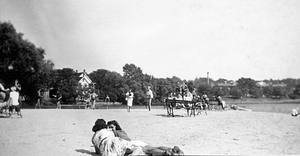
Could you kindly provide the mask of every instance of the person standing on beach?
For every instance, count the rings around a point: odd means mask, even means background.
[[[148,90],[146,94],[147,100],[147,105],[150,112],[151,110],[151,104],[153,96],[153,93],[150,86],[148,86]]]
[[[129,113],[132,106],[134,94],[133,93],[130,88],[129,90],[126,94],[127,106],[127,110]]]
[[[58,90],[58,93],[56,97],[57,97],[57,109],[61,109],[61,102],[62,96],[60,92]]]
[[[204,103],[209,104],[209,100],[208,96],[204,93],[202,96],[202,99]]]
[[[221,107],[224,111],[225,109],[225,101],[223,101],[220,95],[217,95],[216,100],[218,103],[219,107]]]
[[[42,100],[43,96],[42,95],[41,89],[39,89],[37,94],[38,94],[37,102],[35,106],[35,110],[37,107],[41,108]]]
[[[91,101],[90,99],[91,102],[92,108],[94,111],[95,107],[95,106],[97,95],[94,91],[90,96]]]
[[[9,116],[11,116],[14,109],[16,111],[18,116],[22,117],[22,116],[19,103],[19,91],[18,93],[17,88],[16,86],[12,86],[11,89],[10,95],[9,95],[11,102],[10,101],[11,105],[9,107]]]

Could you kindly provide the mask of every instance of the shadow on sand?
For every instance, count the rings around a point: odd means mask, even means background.
[[[85,154],[88,154],[93,156],[97,156],[99,155],[94,152],[88,151],[90,150],[82,149],[76,149],[76,153],[77,152]]]
[[[163,114],[158,114],[155,116],[168,117],[186,117],[183,115],[174,115],[174,116]]]
[[[10,118],[10,116],[4,116],[0,115],[0,118]]]

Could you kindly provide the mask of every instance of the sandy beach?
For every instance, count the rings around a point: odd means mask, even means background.
[[[206,154],[229,155],[281,155],[300,154],[300,117],[293,117],[289,114],[237,111],[232,110],[224,111],[209,111],[207,115],[203,114],[193,117],[187,117],[184,109],[175,110],[176,117],[167,117],[165,109],[154,109],[150,112],[145,109],[134,109],[129,113],[124,109],[99,109],[95,110],[77,109],[22,109],[23,117],[22,119],[15,114],[9,118],[0,117],[0,149],[0,156],[7,156],[26,155],[30,156],[45,155],[57,155],[61,156],[72,155],[95,155],[91,140],[93,133],[91,129],[96,119],[102,118],[107,121],[112,120],[117,120],[132,139],[133,140],[141,140],[149,144],[157,146],[163,145],[172,147],[176,145],[180,147],[187,155],[202,155]]]

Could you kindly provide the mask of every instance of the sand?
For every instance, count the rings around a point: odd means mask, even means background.
[[[112,120],[117,120],[133,140],[141,140],[149,144],[156,146],[162,145],[172,147],[177,144],[187,155],[219,154],[222,155],[279,155],[300,154],[300,117],[293,117],[287,114],[256,112],[236,111],[232,110],[224,111],[209,111],[208,115],[202,114],[195,117],[186,117],[186,113],[184,109],[175,110],[176,117],[167,117],[165,109],[155,109],[150,112],[145,109],[134,109],[129,113],[124,109],[99,109],[95,110],[75,109],[22,109],[23,118],[18,117],[15,113],[11,118],[0,118],[0,155],[14,156],[17,155],[29,156],[51,155],[56,156],[95,155],[91,140],[93,133],[91,129],[96,119],[102,118],[107,121]]]

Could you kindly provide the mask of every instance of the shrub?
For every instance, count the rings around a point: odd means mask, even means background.
[[[299,95],[295,94],[290,94],[287,96],[291,99],[299,99],[300,97]]]

